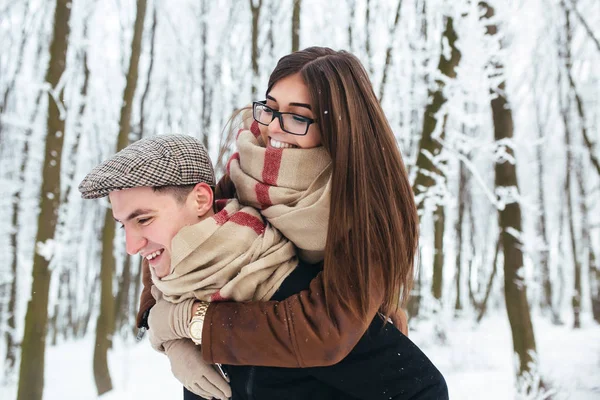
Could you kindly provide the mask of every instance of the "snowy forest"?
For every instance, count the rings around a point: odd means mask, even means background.
[[[315,45],[347,50],[357,55],[367,70],[408,167],[420,216],[421,232],[415,284],[408,305],[410,335],[446,377],[451,399],[600,399],[600,57],[600,0],[591,0],[269,0],[0,0],[0,248],[4,249],[0,264],[0,399],[82,399],[181,398],[181,386],[172,375],[165,357],[152,349],[146,339],[136,340],[135,320],[141,287],[141,257],[126,255],[122,230],[117,229],[106,200],[82,200],[76,186],[92,167],[135,140],[156,134],[185,133],[202,139],[220,176],[233,147],[226,128],[232,112],[255,100],[263,100],[269,74],[279,58],[295,50]]]

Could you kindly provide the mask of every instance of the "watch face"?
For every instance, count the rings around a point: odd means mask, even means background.
[[[201,321],[192,321],[189,328],[190,332],[190,335],[192,339],[200,340],[202,336],[202,325],[203,325]]]

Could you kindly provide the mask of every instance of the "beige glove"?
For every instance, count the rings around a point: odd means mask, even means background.
[[[223,378],[214,366],[205,362],[202,357],[200,347],[196,345],[189,339],[178,339],[163,343],[165,351],[170,361],[172,373],[188,390],[204,398],[209,399],[213,398],[222,399],[228,399],[232,394],[228,381]]]
[[[192,307],[195,300],[189,299],[177,304],[170,303],[162,298],[162,294],[156,286],[152,286],[151,290],[152,296],[156,299],[156,303],[151,309],[148,317],[149,335],[149,339],[151,344],[154,349],[160,352],[164,352],[163,344],[168,341],[183,338],[189,338],[189,325],[192,315]]]

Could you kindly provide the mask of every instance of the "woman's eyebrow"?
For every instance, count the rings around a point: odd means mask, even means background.
[[[293,102],[289,103],[289,106],[293,106],[306,108],[312,111],[310,104],[297,102]],[[277,102],[277,100],[273,97],[269,95],[266,95],[267,99]]]
[[[302,107],[303,107],[308,109],[312,111],[311,106],[309,104],[305,103],[292,102],[288,104],[291,106]]]

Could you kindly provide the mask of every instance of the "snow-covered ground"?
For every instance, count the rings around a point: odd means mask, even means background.
[[[505,316],[497,315],[486,319],[479,325],[465,321],[446,321],[446,344],[441,344],[433,333],[433,327],[427,323],[412,325],[410,336],[426,353],[444,374],[448,383],[451,399],[471,399],[508,400],[517,398],[514,389],[512,345],[509,326]],[[542,375],[559,393],[552,399],[600,400],[600,326],[590,321],[585,321],[582,330],[571,330],[570,325],[554,326],[541,317],[534,317],[534,323]],[[117,340],[110,355],[110,364],[115,390],[101,397],[102,400],[121,400],[142,399],[147,400],[182,399],[182,388],[171,375],[167,358],[152,350],[146,340],[133,344]],[[43,399],[58,400],[77,400],[96,399],[91,360],[93,344],[93,337],[82,341],[64,343],[48,349],[46,363],[46,385]],[[0,400],[16,399],[16,384],[0,387]]]

